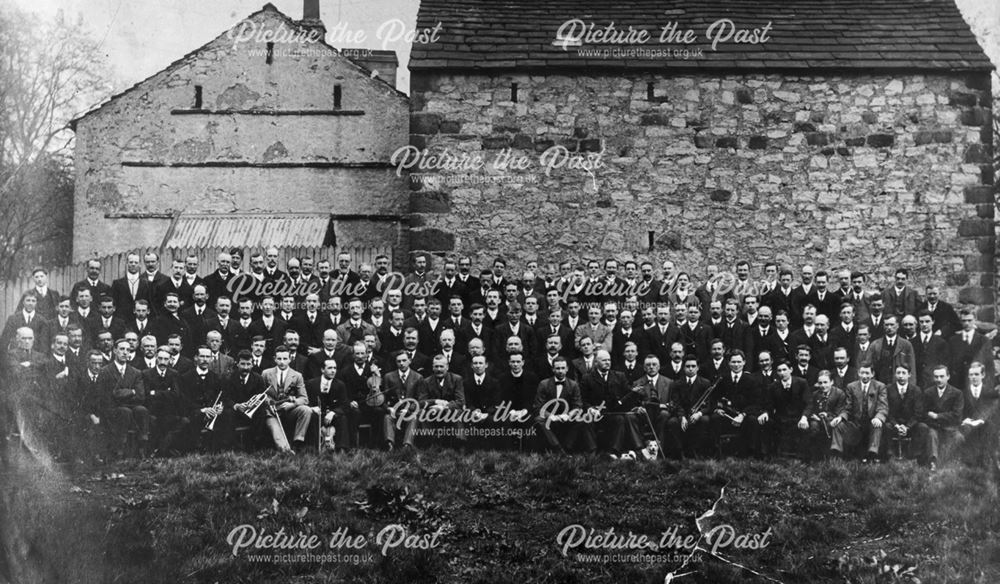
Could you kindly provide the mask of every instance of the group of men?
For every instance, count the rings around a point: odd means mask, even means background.
[[[991,336],[979,332],[973,312],[956,312],[931,284],[919,295],[902,268],[884,290],[870,290],[864,273],[844,271],[833,274],[803,266],[798,275],[769,262],[759,280],[751,279],[749,262],[739,262],[731,274],[711,266],[700,284],[666,260],[657,275],[651,262],[609,260],[559,264],[557,273],[541,274],[533,261],[515,279],[501,257],[473,277],[471,258],[443,259],[441,274],[431,276],[426,256],[417,256],[410,274],[394,274],[385,255],[354,272],[350,255],[340,254],[335,261],[292,258],[280,270],[276,248],[250,255],[249,270],[242,269],[242,250],[219,254],[215,271],[202,276],[196,255],[172,261],[170,276],[160,272],[157,254],[129,254],[124,275],[106,284],[98,260],[89,261],[86,276],[64,296],[49,288],[45,269],[34,270],[35,287],[25,292],[18,313],[10,316],[0,339],[8,350],[4,373],[19,389],[9,391],[3,421],[11,432],[20,412],[49,412],[77,438],[53,447],[74,458],[92,440],[107,439],[111,454],[122,456],[132,436],[140,453],[178,454],[202,448],[226,449],[249,443],[293,452],[321,443],[343,451],[358,447],[364,441],[375,447],[413,446],[421,428],[446,428],[451,439],[470,448],[524,447],[523,437],[535,435],[540,448],[565,452],[606,452],[615,458],[712,456],[729,446],[740,454],[762,456],[793,451],[806,458],[832,454],[881,461],[893,445],[934,467],[943,448],[958,448],[973,459],[994,456],[997,399]]]

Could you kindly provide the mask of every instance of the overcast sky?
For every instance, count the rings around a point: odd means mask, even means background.
[[[114,77],[117,92],[155,73],[185,54],[209,41],[264,5],[264,0],[146,0],[7,0],[27,10],[48,16],[62,9],[69,16],[82,15],[84,24],[95,38],[101,39]],[[420,0],[320,0],[321,16],[330,31],[339,22],[350,32],[364,31],[369,40],[364,45],[340,42],[328,36],[328,41],[337,47],[395,48],[400,59],[399,88],[408,92],[409,76],[405,69],[409,53],[409,44],[401,40],[384,47],[376,36],[379,27],[388,21],[398,19],[412,30]],[[957,0],[958,5],[994,64],[1000,65],[1000,0]],[[301,18],[303,0],[271,0],[278,9],[293,18]]]

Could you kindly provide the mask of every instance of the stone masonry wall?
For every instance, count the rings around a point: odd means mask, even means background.
[[[170,226],[170,219],[113,219],[104,215],[188,212],[299,212],[404,216],[408,211],[407,185],[387,166],[393,151],[407,142],[409,109],[406,97],[381,80],[371,80],[364,71],[325,45],[305,41],[275,42],[272,63],[266,64],[266,43],[255,39],[237,42],[224,35],[78,121],[75,161],[77,177],[74,240],[74,259],[132,248],[137,242],[157,246]],[[290,23],[274,10],[265,9],[249,19],[255,28],[275,33],[271,38],[292,39]],[[360,112],[364,115],[298,115],[294,112],[335,110],[334,85],[341,85],[340,112]],[[405,248],[395,228],[386,228],[381,244],[397,245],[405,257]],[[195,86],[202,86],[202,111],[195,111]],[[284,115],[258,115],[256,111],[279,112]],[[209,114],[222,109],[238,113]]]
[[[543,265],[566,258],[672,259],[698,278],[709,263],[730,269],[738,259],[749,259],[757,275],[766,261],[773,259],[797,268],[807,262],[830,270],[852,265],[873,275],[877,284],[888,282],[896,266],[910,268],[912,284],[942,283],[946,300],[980,306],[980,319],[993,320],[996,248],[989,81],[987,76],[904,75],[886,76],[695,75],[666,78],[640,74],[616,77],[443,75],[417,71],[411,80],[411,145],[437,152],[480,154],[488,162],[506,150],[532,156],[532,166],[520,172],[486,167],[480,174],[518,176],[523,184],[457,184],[428,180],[411,185],[411,248],[438,254],[467,253],[483,266],[496,254],[507,256],[517,265],[538,258]],[[537,155],[555,144],[582,156],[602,150],[603,166],[591,176],[580,170],[555,169],[546,177]],[[512,101],[511,83],[517,83],[517,102]]]

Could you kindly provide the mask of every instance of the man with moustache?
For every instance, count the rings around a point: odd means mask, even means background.
[[[541,449],[563,454],[574,451],[593,452],[596,448],[593,431],[589,424],[570,418],[570,412],[582,412],[584,408],[580,387],[576,382],[567,377],[568,365],[565,358],[558,356],[552,366],[553,376],[542,381],[537,387],[531,409]]]
[[[874,378],[873,366],[867,364],[861,364],[858,370],[859,379],[846,385],[846,406],[835,425],[831,420],[832,432],[832,440],[831,449],[839,456],[847,456],[847,450],[857,445],[868,447],[861,462],[874,462],[878,459],[881,446],[882,431],[888,417],[888,398],[886,385]]]

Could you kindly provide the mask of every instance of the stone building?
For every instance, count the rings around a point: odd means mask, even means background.
[[[411,248],[441,253],[469,253],[480,263],[499,253],[519,262],[614,256],[673,260],[700,277],[709,263],[732,266],[738,259],[749,258],[756,272],[771,258],[797,267],[807,262],[830,269],[856,265],[883,283],[897,266],[910,268],[912,283],[943,282],[946,299],[980,307],[980,318],[992,320],[996,269],[995,198],[992,156],[990,64],[952,0],[873,0],[865,3],[733,0],[611,3],[598,0],[496,3],[491,0],[422,0],[417,30],[442,26],[435,42],[414,43],[411,58],[411,146],[484,160],[477,179],[467,169],[426,168],[411,197]],[[552,168],[547,175],[540,154],[560,146],[581,165],[597,157],[600,168]],[[532,163],[522,170],[493,167],[491,160],[525,156]],[[565,22],[580,19],[575,29]]]
[[[310,247],[339,245],[392,247],[396,258],[405,258],[408,188],[389,163],[392,153],[408,140],[408,98],[395,89],[396,56],[377,50],[353,61],[324,42],[317,0],[306,0],[304,18],[297,22],[268,4],[213,40],[72,122],[76,135],[76,188],[73,256],[75,260],[136,248],[164,246],[168,233],[184,233],[196,228],[208,233],[229,233],[233,244],[259,244],[265,241],[238,240],[253,225],[266,224],[269,217],[314,217]],[[378,75],[363,65],[378,65]],[[218,237],[206,243],[225,245]]]

